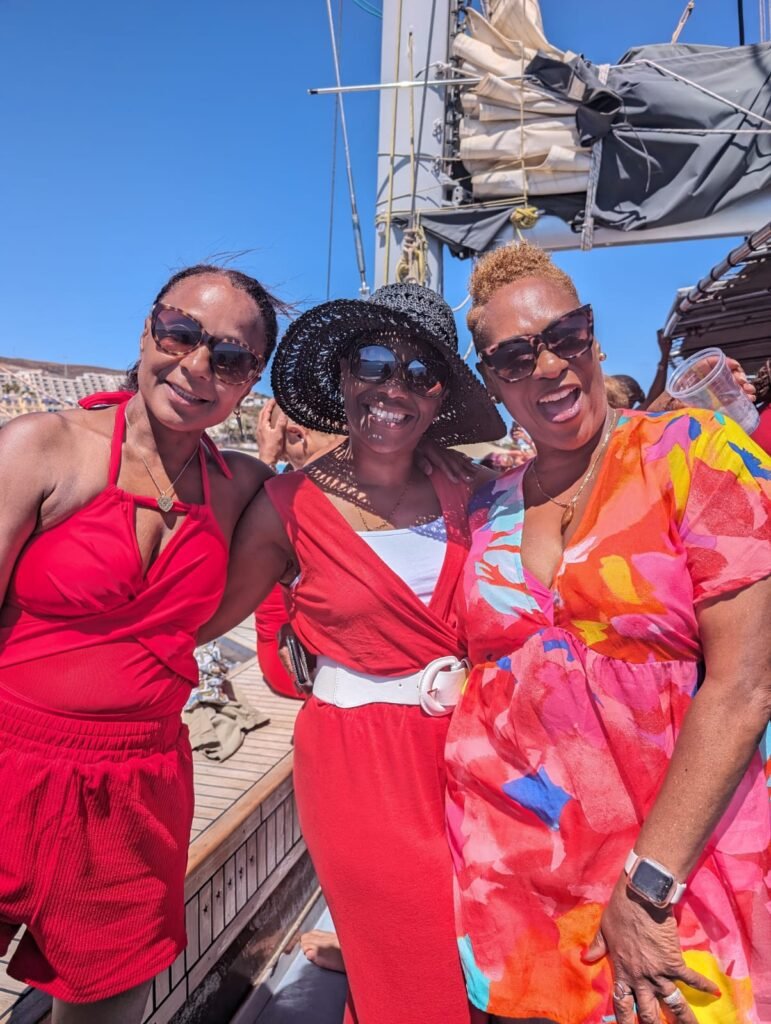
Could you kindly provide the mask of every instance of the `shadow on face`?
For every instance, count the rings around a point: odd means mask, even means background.
[[[366,344],[373,347],[373,358],[367,362],[367,370],[374,374],[377,367],[374,349],[381,347],[392,353],[398,365],[395,372],[382,381],[363,380],[357,374],[356,346],[352,347],[350,354],[341,360],[341,388],[351,442],[383,455],[413,451],[440,411],[445,391],[433,396],[421,393],[421,389],[408,383],[410,363],[424,365],[428,376],[419,376],[421,381],[434,379],[435,374],[450,375],[446,363],[429,343],[416,340],[385,338],[366,339]]]

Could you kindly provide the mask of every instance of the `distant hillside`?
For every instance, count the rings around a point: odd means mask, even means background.
[[[47,374],[68,379],[75,378],[85,373],[125,375],[127,367],[112,369],[98,366],[75,364],[70,363],[66,364],[55,362],[32,360],[0,355],[0,364],[5,364],[27,370],[40,370]]]

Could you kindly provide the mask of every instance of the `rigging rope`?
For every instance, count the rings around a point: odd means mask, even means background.
[[[766,125],[771,126],[771,121],[756,112],[742,106],[728,98],[712,91],[692,80],[678,74],[652,60],[644,58],[631,63],[639,63],[647,65],[672,78],[685,84],[692,86],[708,96],[731,107],[735,110],[761,122]]]
[[[375,17],[382,19],[383,16],[381,11],[375,8],[373,4],[369,4],[366,0],[353,0],[353,3],[362,10]]]
[[[338,125],[339,119],[338,107],[335,103],[334,110],[330,188],[330,201],[328,235],[327,271],[326,284],[326,299],[330,300],[331,288],[331,279],[333,248],[334,214],[335,210],[336,166]],[[343,0],[339,0],[338,13],[338,33],[342,44],[342,28]]]
[[[418,136],[419,144],[422,149],[423,141],[423,135],[428,85],[428,76],[424,80],[421,96],[421,107],[418,131]],[[432,4],[428,35],[426,58],[426,68],[430,63],[430,59],[433,41],[436,7],[437,0],[432,0]],[[413,169],[412,192],[413,196],[411,204],[411,222],[414,220],[416,208],[417,173],[417,166]],[[410,94],[412,97],[412,90]]]
[[[393,188],[398,103],[399,91],[397,90],[393,97],[393,108],[391,142],[389,157],[388,195],[385,223],[386,238],[385,243],[385,277],[384,284],[389,284],[390,244],[391,240]],[[396,37],[396,50],[394,80],[398,79],[401,53],[401,31],[403,7],[403,0],[399,0],[399,4]]]
[[[343,97],[339,92],[337,98],[339,113],[340,125],[344,148],[351,210],[351,216],[357,265],[360,278],[360,284],[359,293],[365,298],[369,296],[370,290],[366,280],[366,267],[360,222],[357,205],[354,185]],[[326,4],[329,24],[331,44],[337,88],[341,87],[340,68],[331,0],[326,0]]]
[[[425,284],[427,275],[427,265],[428,243],[424,230],[418,222],[414,227],[404,229],[401,254],[395,269],[395,277],[398,283],[408,283]]]

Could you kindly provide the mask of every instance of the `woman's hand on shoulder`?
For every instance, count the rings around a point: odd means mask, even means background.
[[[429,477],[436,469],[444,473],[452,483],[466,482],[476,487],[476,482],[481,468],[477,465],[466,455],[452,448],[446,448],[436,442],[424,437],[418,445],[415,455],[416,466]]]

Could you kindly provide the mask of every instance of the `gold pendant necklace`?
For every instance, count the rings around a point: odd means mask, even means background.
[[[548,494],[543,488],[538,478],[536,466],[537,458],[532,460],[530,466],[533,478],[540,493],[550,502],[563,509],[560,525],[561,536],[565,533],[574,517],[576,505],[581,494],[592,477],[614,429],[618,418],[618,413],[614,409],[610,414],[610,418],[608,426],[592,461],[577,490],[568,502],[564,502]]]
[[[188,467],[199,450],[199,446],[196,447],[175,478],[165,489],[161,489],[141,451],[134,445],[135,450],[139,456],[152,482],[159,493],[156,499],[156,503],[161,511],[165,513],[169,512],[173,508],[174,500],[169,493],[173,492],[176,485]],[[132,428],[126,410],[125,418],[128,436]]]

